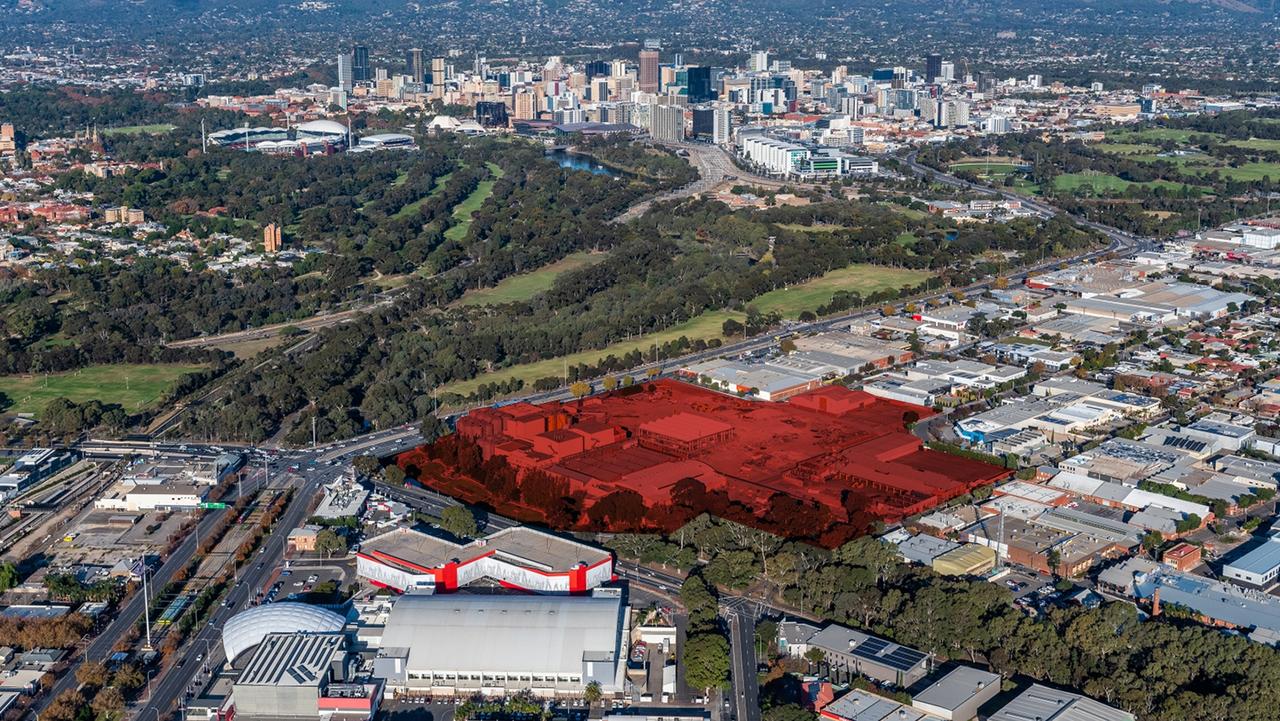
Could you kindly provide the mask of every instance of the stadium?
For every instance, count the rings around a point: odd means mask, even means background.
[[[613,556],[607,551],[529,528],[512,527],[466,544],[460,544],[409,528],[398,528],[365,541],[357,554],[357,571],[360,577],[375,585],[397,591],[446,592],[488,580],[505,588],[542,594],[583,594],[613,579]]]

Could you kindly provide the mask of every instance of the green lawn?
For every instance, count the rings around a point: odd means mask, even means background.
[[[1255,150],[1274,152],[1280,152],[1280,140],[1270,139],[1252,138],[1248,140],[1237,140],[1229,141],[1225,144],[1232,146]]]
[[[202,365],[188,364],[150,364],[146,365],[114,365],[94,366],[71,372],[45,375],[0,376],[0,393],[4,393],[12,403],[5,412],[39,414],[51,400],[62,396],[78,403],[94,399],[102,402],[119,404],[131,413],[141,410],[157,400],[181,375],[202,369]]]
[[[1203,136],[1221,138],[1219,134],[1185,129],[1163,128],[1151,128],[1140,131],[1120,131],[1108,133],[1108,138],[1115,141],[1124,142],[1159,142],[1170,140],[1181,143],[1186,143],[1194,136]]]
[[[1090,172],[1082,172],[1062,175],[1054,178],[1054,188],[1061,191],[1075,192],[1086,186],[1091,186],[1094,192],[1099,194],[1116,193],[1122,192],[1131,186],[1136,185],[1150,187],[1163,187],[1174,190],[1183,188],[1184,184],[1161,180],[1139,183],[1128,181],[1113,175]]]
[[[557,278],[564,273],[599,262],[604,259],[606,253],[592,253],[583,250],[531,272],[506,278],[494,287],[471,290],[457,301],[458,305],[500,304],[527,300],[549,289]]]
[[[778,224],[779,228],[792,231],[803,232],[829,233],[843,228],[844,226],[832,224],[825,224],[821,223],[812,225],[785,223],[787,224]]]
[[[157,134],[164,134],[176,129],[175,125],[162,123],[160,124],[140,125],[126,126],[102,129],[100,132],[106,136],[118,135]]]
[[[438,194],[443,191],[454,172],[450,172],[436,178],[434,180],[431,191],[424,197],[409,203],[398,210],[393,217],[398,219],[408,217],[417,213],[426,200]]]
[[[948,167],[952,172],[961,171],[967,171],[976,173],[982,175],[994,176],[1011,174],[1018,170],[1018,166],[1011,163],[1003,162],[968,161],[953,163]]]
[[[536,380],[546,377],[558,377],[563,374],[565,365],[594,364],[610,354],[620,356],[633,350],[647,351],[652,345],[660,345],[684,336],[692,340],[722,338],[722,324],[730,318],[742,321],[746,314],[733,311],[712,311],[661,332],[614,344],[600,350],[587,351],[503,369],[445,386],[442,391],[466,395],[485,383],[506,381],[515,378],[523,379],[527,388]],[[928,272],[860,264],[828,273],[821,277],[794,287],[772,291],[758,297],[749,304],[764,313],[776,311],[786,317],[795,318],[802,310],[814,310],[818,305],[827,304],[837,290],[857,291],[865,295],[875,290],[916,284],[931,276]]]
[[[660,345],[684,336],[691,340],[721,338],[723,323],[729,319],[744,320],[744,314],[730,311],[713,311],[663,331],[635,339],[612,344],[603,349],[582,352],[494,371],[469,380],[453,383],[440,388],[442,392],[466,395],[482,385],[491,382],[500,382],[515,378],[523,379],[527,390],[534,381],[547,377],[562,377],[566,363],[573,366],[579,363],[594,364],[611,354],[620,356],[633,350],[648,351],[652,345]]]
[[[1154,145],[1139,143],[1104,142],[1093,145],[1096,150],[1106,153],[1117,155],[1132,155],[1153,154],[1159,152],[1160,148]]]
[[[786,318],[795,319],[803,310],[816,311],[817,307],[828,303],[837,291],[856,291],[864,297],[877,290],[892,289],[919,284],[931,276],[929,272],[863,264],[857,264],[828,273],[796,286],[771,291],[755,298],[749,304],[764,313],[777,312]]]
[[[1273,181],[1280,180],[1280,163],[1270,162],[1253,162],[1244,164],[1239,167],[1221,166],[1214,168],[1218,173],[1224,177],[1246,182],[1258,181],[1265,177],[1269,177]]]
[[[453,216],[458,222],[445,231],[444,236],[450,240],[459,241],[465,238],[472,222],[472,216],[491,195],[497,179],[503,177],[504,171],[498,166],[490,161],[485,164],[493,175],[492,179],[481,181],[473,192],[453,209]]]
[[[928,216],[927,212],[908,207],[895,203],[882,201],[879,204],[897,213],[916,220],[924,219]]]
[[[918,239],[913,233],[905,231],[895,237],[894,243],[899,246],[909,249],[913,248]]]

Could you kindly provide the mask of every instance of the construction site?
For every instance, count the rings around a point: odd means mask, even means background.
[[[933,413],[930,409],[888,400],[838,386],[823,387],[780,402],[748,400],[679,381],[661,380],[575,401],[482,408],[458,420],[456,435],[399,456],[397,463],[423,484],[471,503],[485,504],[506,515],[578,530],[621,531],[670,531],[700,513],[708,512],[782,535],[831,545],[870,528],[876,521],[891,523],[1008,476],[1004,468],[929,450],[908,429],[910,424]]]

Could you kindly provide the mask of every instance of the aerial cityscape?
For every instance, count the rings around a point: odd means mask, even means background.
[[[1253,0],[998,0],[988,3],[815,1],[350,0],[8,0],[0,21],[0,721],[1274,721],[1280,717],[1280,205],[1280,8]]]

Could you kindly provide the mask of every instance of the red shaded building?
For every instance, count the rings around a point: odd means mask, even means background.
[[[457,422],[458,435],[478,446],[485,461],[499,456],[522,474],[534,469],[568,483],[572,492],[583,496],[587,506],[614,491],[634,491],[642,496],[648,508],[673,504],[672,488],[687,478],[762,516],[783,497],[829,512],[832,521],[849,521],[862,513],[887,522],[920,512],[1009,474],[1004,468],[925,449],[918,438],[906,431],[906,424],[933,414],[930,409],[887,400],[839,386],[826,386],[779,403],[746,400],[677,381],[663,380],[573,402],[523,403],[474,411]]]

